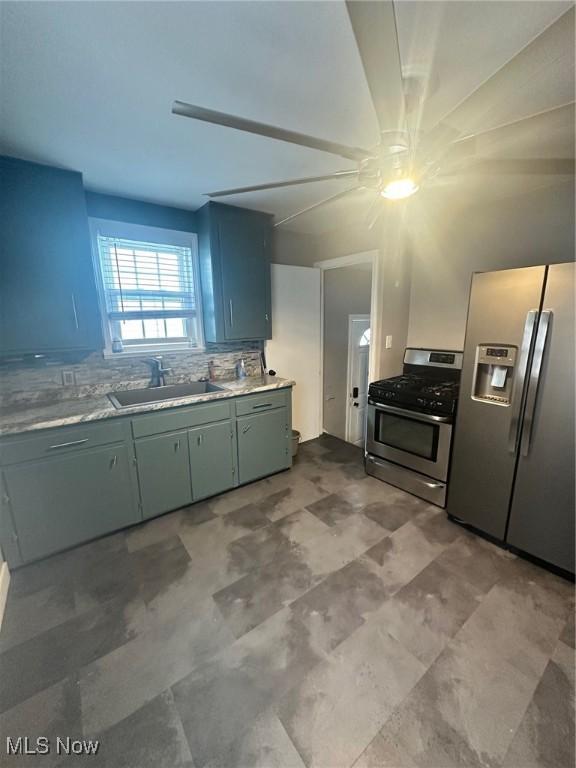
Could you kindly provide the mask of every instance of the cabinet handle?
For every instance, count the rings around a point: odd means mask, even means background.
[[[75,296],[72,292],[71,297],[72,307],[76,330],[79,330],[79,326]]]
[[[174,451],[177,452],[179,450],[180,446],[180,440],[177,440],[174,445]]]
[[[117,463],[117,455],[114,455],[114,456],[110,463],[110,467],[111,469],[115,467]]]
[[[203,437],[202,433],[200,433],[197,438],[197,445],[200,446],[201,446],[203,441]]]
[[[267,312],[265,315],[265,319],[267,323],[269,321],[269,317]]]
[[[48,450],[52,450],[64,448],[83,444],[89,441],[87,439],[82,439],[80,440],[72,441],[54,445],[50,446]]]
[[[261,404],[258,404],[253,406],[253,410],[263,408],[271,407],[272,405],[272,403],[265,403]]]
[[[233,314],[233,302],[231,298],[229,301],[229,311],[230,325],[232,326],[234,325]]]

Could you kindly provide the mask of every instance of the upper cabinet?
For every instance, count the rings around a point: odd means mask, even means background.
[[[237,340],[258,340],[271,338],[270,261],[272,217],[267,214],[213,202],[209,202],[197,213],[205,340],[209,342],[221,342]]]
[[[81,174],[10,158],[0,157],[0,219],[2,223],[2,236],[0,240],[0,355],[65,351],[95,350],[103,346],[90,244],[84,191]]]

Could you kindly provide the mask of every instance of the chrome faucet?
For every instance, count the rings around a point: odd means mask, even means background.
[[[172,372],[172,368],[168,367],[167,368],[163,367],[163,359],[160,355],[156,357],[153,357],[144,359],[143,362],[147,363],[151,368],[151,378],[148,386],[151,388],[162,387],[166,385],[165,375]]]

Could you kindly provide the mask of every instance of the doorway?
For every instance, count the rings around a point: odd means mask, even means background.
[[[346,409],[346,440],[358,446],[363,446],[365,437],[369,376],[370,326],[370,315],[349,315],[348,326],[347,400]]]
[[[358,446],[363,445],[367,400],[367,387],[374,368],[373,346],[370,342],[370,332],[373,340],[376,329],[369,319],[374,316],[376,280],[375,276],[378,266],[377,252],[372,251],[315,263],[322,270],[322,431]]]

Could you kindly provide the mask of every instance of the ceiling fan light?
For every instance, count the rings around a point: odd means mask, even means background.
[[[381,192],[382,197],[391,200],[399,200],[409,197],[418,191],[419,187],[414,180],[408,177],[401,178],[395,179],[385,185]]]

